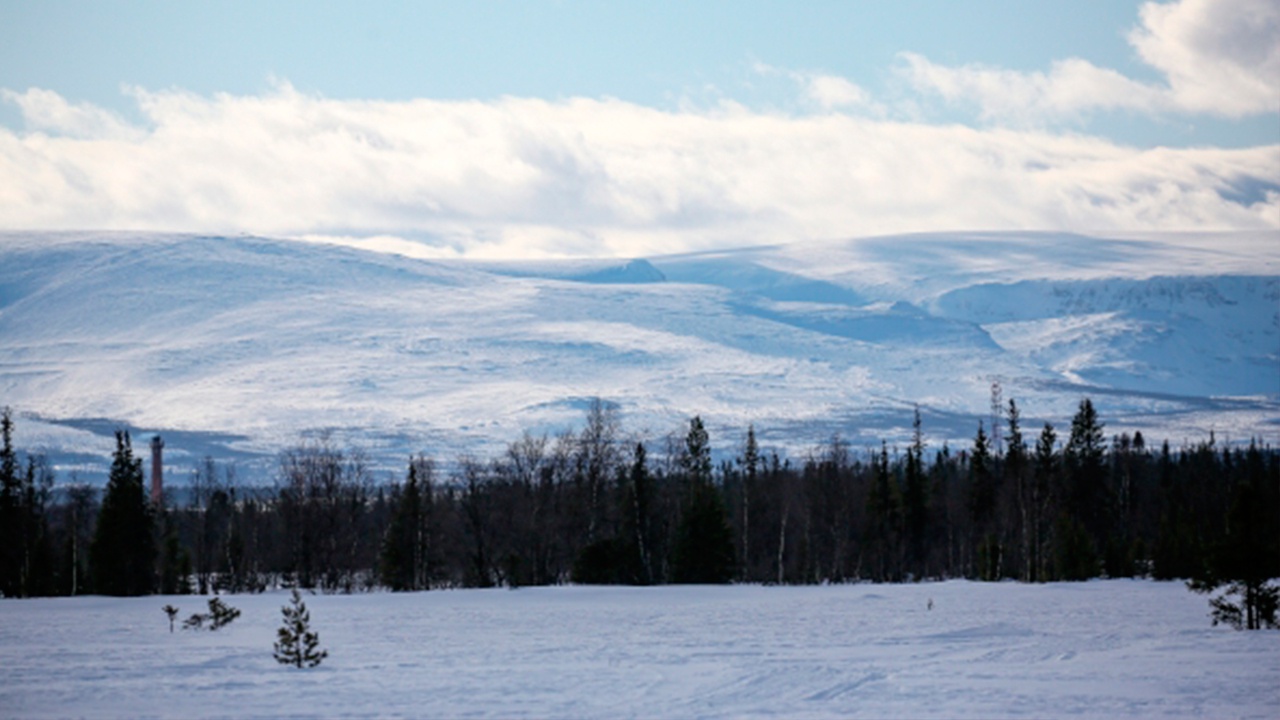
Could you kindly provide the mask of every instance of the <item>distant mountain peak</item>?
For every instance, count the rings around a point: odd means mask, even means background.
[[[637,258],[628,261],[618,266],[608,267],[579,275],[571,276],[568,279],[584,282],[603,284],[633,284],[665,282],[667,277],[646,259]]]

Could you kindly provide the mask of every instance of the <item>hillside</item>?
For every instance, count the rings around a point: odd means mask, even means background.
[[[88,234],[0,234],[0,401],[19,412],[19,446],[51,453],[62,468],[92,476],[109,452],[110,430],[118,425],[166,435],[172,471],[184,473],[205,453],[237,461],[250,474],[269,474],[272,454],[304,435],[324,431],[365,448],[375,466],[391,472],[416,451],[443,457],[494,452],[526,430],[552,433],[578,423],[591,396],[617,403],[627,430],[658,439],[697,412],[707,419],[715,446],[728,453],[753,422],[766,446],[798,454],[838,432],[857,447],[904,438],[914,404],[919,403],[930,443],[963,442],[988,413],[991,382],[1019,401],[1028,423],[1067,421],[1081,396],[1092,396],[1110,430],[1133,429],[1172,440],[1261,435],[1275,443],[1280,429],[1280,245],[1270,233],[1112,237],[1025,233],[897,236],[640,259],[520,262],[426,261],[335,246],[256,237]]]

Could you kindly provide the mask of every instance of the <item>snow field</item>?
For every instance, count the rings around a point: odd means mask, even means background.
[[[275,664],[270,651],[287,593],[224,597],[244,615],[220,632],[169,632],[162,605],[180,606],[181,618],[206,608],[203,597],[70,598],[0,602],[0,715],[8,717],[763,717],[1272,717],[1280,702],[1280,646],[1275,632],[1239,632],[1210,626],[1205,599],[1176,582],[1112,581],[1034,586],[951,581],[908,585],[849,585],[814,587],[701,586],[645,588],[565,587],[306,597],[313,624],[331,657],[315,670],[300,671]]]
[[[1280,244],[1270,232],[1122,238],[1046,233],[955,233],[813,242],[627,261],[618,259],[529,262],[425,261],[387,254],[268,238],[0,232],[0,404],[15,408],[20,449],[48,454],[63,481],[74,471],[98,483],[117,426],[165,436],[170,472],[184,477],[203,455],[238,464],[244,482],[270,483],[279,451],[323,432],[345,447],[363,448],[380,478],[402,476],[406,457],[422,452],[448,463],[460,456],[493,457],[526,432],[553,434],[579,425],[592,396],[617,405],[625,431],[655,442],[700,414],[718,451],[730,455],[753,423],[764,449],[799,459],[837,433],[858,450],[905,442],[918,404],[930,448],[970,443],[979,419],[988,419],[991,381],[1020,404],[1026,429],[1068,422],[1082,397],[1092,396],[1111,434],[1141,431],[1152,444],[1259,437],[1275,445],[1280,434]]]

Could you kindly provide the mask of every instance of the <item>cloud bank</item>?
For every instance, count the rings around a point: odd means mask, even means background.
[[[1242,115],[1276,110],[1280,79],[1277,6],[1265,0],[1187,1],[1174,5],[1147,5],[1130,40],[1144,59],[1167,75],[1167,85],[1148,85],[1077,59],[1061,61],[1046,74],[935,65],[920,55],[905,55],[906,71],[921,90],[977,102],[992,125],[978,128],[897,120],[862,88],[838,76],[761,68],[794,79],[814,113],[801,115],[755,110],[727,101],[710,108],[667,111],[611,99],[451,101],[421,100],[394,102],[331,99],[298,92],[285,81],[261,95],[198,95],[179,90],[128,89],[143,120],[134,124],[92,104],[74,104],[50,90],[3,91],[24,115],[25,131],[0,128],[0,230],[104,229],[265,234],[337,241],[421,255],[524,256],[640,255],[784,241],[937,230],[1047,229],[1076,231],[1280,228],[1280,145],[1240,149],[1138,149],[1083,135],[1046,131],[1033,121],[1108,108]]]
[[[919,54],[903,52],[900,72],[916,90],[937,95],[950,102],[976,105],[983,120],[1028,125],[1078,119],[1089,112],[1122,110],[1147,114],[1189,113],[1234,118],[1280,111],[1280,4],[1272,0],[1184,0],[1172,4],[1146,3],[1140,8],[1140,24],[1127,37],[1139,58],[1165,78],[1163,83],[1143,83],[1076,57],[1053,63],[1049,72],[1026,73],[978,65],[951,67],[936,64]]]

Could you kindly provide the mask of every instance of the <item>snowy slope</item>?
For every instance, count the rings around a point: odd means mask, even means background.
[[[0,599],[0,715],[16,718],[57,717],[528,717],[533,718],[900,717],[923,718],[1078,717],[1265,718],[1280,705],[1280,660],[1274,631],[1240,632],[1209,625],[1206,600],[1177,583],[1116,580],[1047,585],[953,582],[906,585],[663,587],[649,588],[565,587],[306,597],[312,626],[330,657],[318,668],[302,671],[278,666],[270,654],[285,594],[224,597],[243,614],[219,632],[170,632],[161,607],[170,602],[185,616],[205,609],[203,597]]]
[[[398,468],[408,454],[491,453],[526,430],[553,432],[575,424],[593,395],[617,404],[627,430],[659,438],[699,412],[709,421],[714,443],[729,453],[752,422],[771,446],[798,454],[838,432],[859,447],[904,437],[913,405],[919,402],[931,442],[964,440],[988,412],[990,384],[997,379],[1031,421],[1065,422],[1082,395],[1093,396],[1112,430],[1133,429],[1179,442],[1215,431],[1237,439],[1260,434],[1275,442],[1280,423],[1280,243],[1269,233],[1111,238],[1053,234],[957,234],[874,238],[645,259],[506,262],[427,261],[324,245],[247,237],[65,234],[0,234],[0,401],[20,412],[19,445],[51,451],[66,468],[99,465],[116,424],[167,435],[170,463],[183,472],[203,453],[235,459],[269,475],[270,455],[307,433],[326,431],[364,447],[379,468]]]

